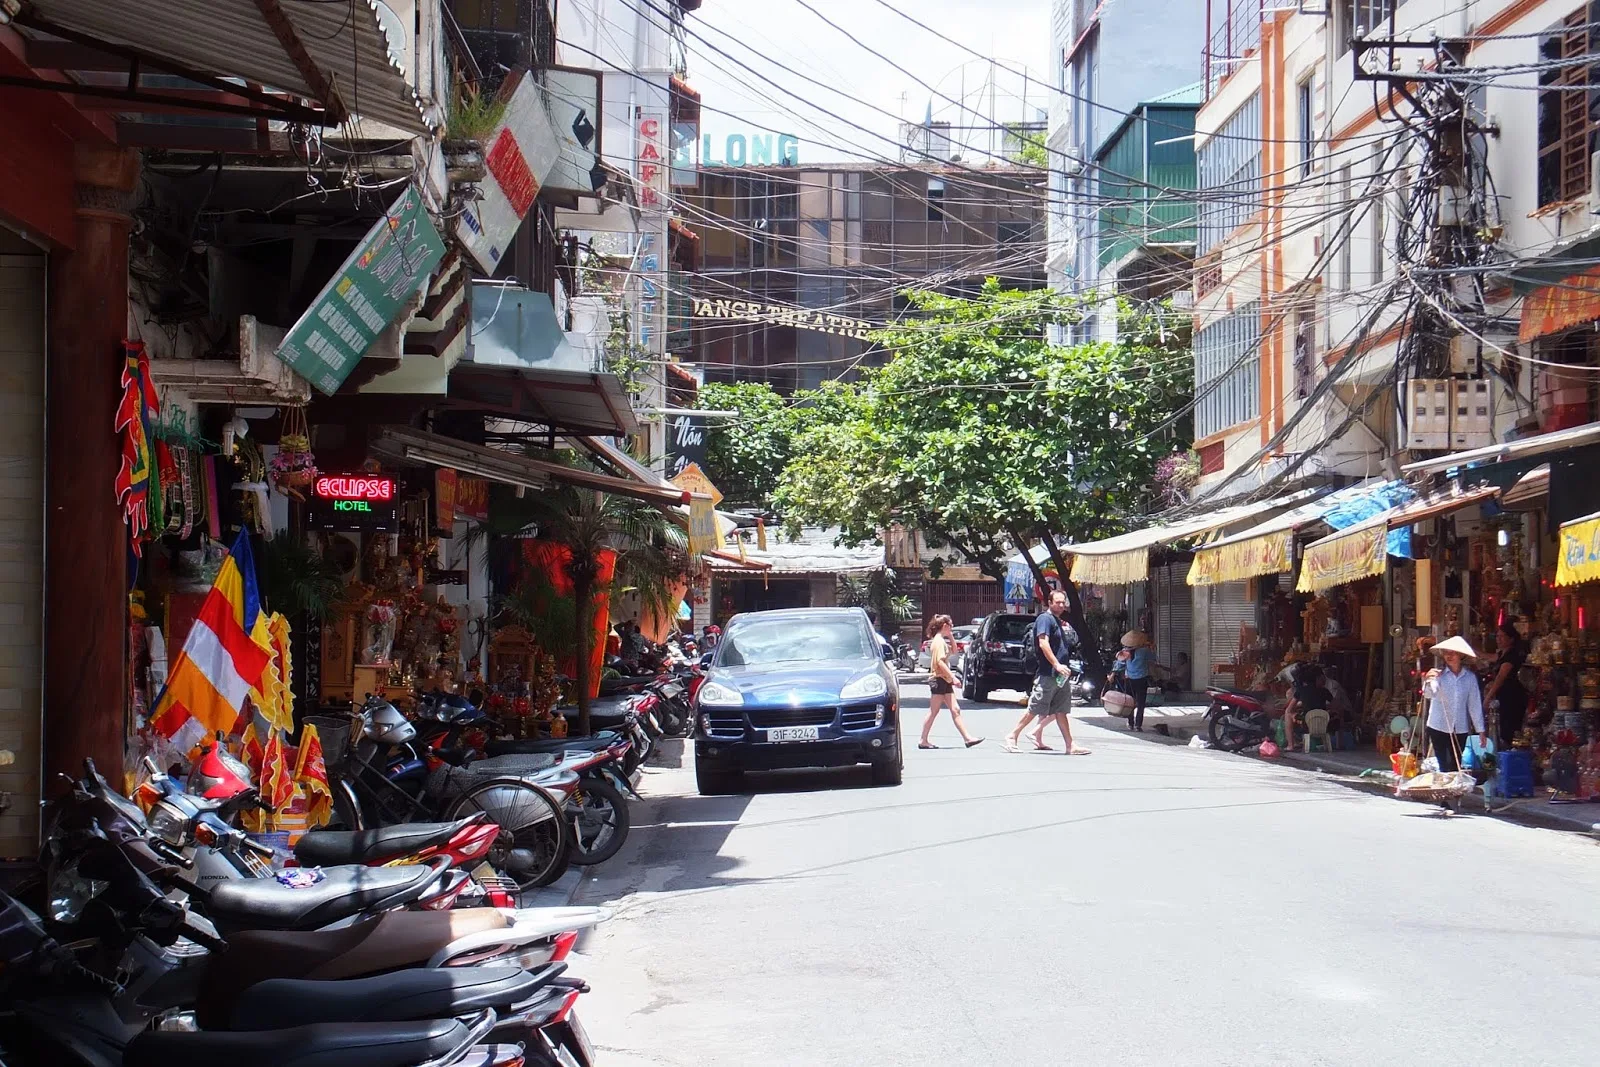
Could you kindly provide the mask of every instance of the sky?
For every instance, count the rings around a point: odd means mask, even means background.
[[[979,128],[968,136],[988,143],[990,115],[1000,122],[1039,119],[1051,95],[1036,79],[1052,79],[1049,0],[891,0],[887,3],[970,48],[971,52],[920,29],[877,0],[709,0],[687,17],[689,82],[702,94],[702,135],[711,135],[714,154],[723,158],[728,134],[790,133],[798,136],[800,163],[899,157],[899,120],[924,121],[931,105],[934,119]],[[877,58],[807,9],[806,4],[888,59]],[[998,69],[991,83],[991,64],[975,52],[1019,73],[1026,69],[1030,80]]]

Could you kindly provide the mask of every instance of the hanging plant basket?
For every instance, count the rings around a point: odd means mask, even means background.
[[[273,485],[285,495],[302,500],[316,478],[318,473],[311,449],[303,406],[295,406],[286,410],[278,451],[273,457],[270,474]]]

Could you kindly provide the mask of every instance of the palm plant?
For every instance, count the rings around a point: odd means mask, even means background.
[[[575,667],[579,734],[590,734],[590,663],[595,597],[623,587],[636,589],[645,608],[662,613],[670,608],[669,584],[687,573],[687,535],[657,507],[638,500],[563,484],[558,485],[507,502],[507,522],[521,521],[517,529],[537,524],[540,538],[564,546],[569,554],[563,565],[575,602]],[[603,552],[615,552],[616,562],[610,582],[600,581]]]

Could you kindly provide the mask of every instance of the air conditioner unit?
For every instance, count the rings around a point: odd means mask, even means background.
[[[1451,383],[1449,379],[1411,379],[1406,384],[1406,399],[1408,419],[1405,447],[1412,450],[1442,450],[1450,447]]]
[[[1451,381],[1452,392],[1450,446],[1454,451],[1483,447],[1493,443],[1493,411],[1489,381],[1485,379],[1465,379]]]

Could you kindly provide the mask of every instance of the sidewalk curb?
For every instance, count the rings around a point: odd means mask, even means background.
[[[1600,832],[1594,829],[1600,822],[1600,804],[1592,805],[1593,818],[1568,818],[1542,809],[1551,805],[1503,807],[1497,810],[1484,810],[1481,794],[1474,794],[1475,803],[1469,799],[1460,809],[1463,814],[1481,817],[1486,816],[1514,823],[1600,839]],[[1395,795],[1393,783],[1361,778],[1355,774],[1323,770],[1316,766],[1318,753],[1304,753],[1294,752],[1272,759],[1241,753],[1221,753],[1243,757],[1263,765],[1284,767],[1349,788],[1394,800],[1415,804]],[[1189,738],[1199,732],[1173,723],[1167,736],[1155,735],[1148,739],[1166,744],[1187,747]]]

